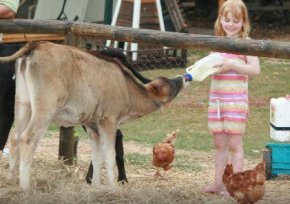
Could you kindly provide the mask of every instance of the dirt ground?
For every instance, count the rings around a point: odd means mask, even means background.
[[[126,170],[129,183],[124,185],[119,184],[113,189],[106,186],[106,177],[104,174],[102,179],[105,185],[98,189],[93,188],[85,182],[86,171],[90,160],[90,149],[89,140],[84,139],[80,140],[78,152],[78,164],[71,166],[65,166],[57,159],[58,147],[58,135],[47,138],[43,138],[40,142],[35,155],[32,170],[32,189],[29,193],[25,193],[20,190],[18,182],[18,176],[11,181],[7,179],[8,166],[8,158],[5,157],[0,160],[0,203],[14,204],[17,203],[21,204],[25,203],[29,204],[38,203],[49,203],[53,204],[58,203],[237,203],[231,198],[218,195],[208,194],[202,193],[202,189],[212,181],[214,173],[213,170],[214,163],[212,157],[212,153],[208,153],[193,151],[177,151],[176,155],[180,156],[185,155],[190,157],[189,161],[203,170],[182,171],[173,168],[167,175],[167,180],[154,179],[155,170],[151,164],[138,165],[138,166],[130,164],[126,161]],[[278,179],[266,181],[266,192],[264,198],[257,203],[270,203],[285,204],[290,198],[290,178],[286,177],[279,177]],[[131,142],[125,142],[125,154],[136,153],[147,155],[151,155],[152,148]],[[254,167],[260,160],[246,160],[246,166],[250,168]]]

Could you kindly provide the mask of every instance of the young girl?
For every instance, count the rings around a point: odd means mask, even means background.
[[[219,69],[219,73],[212,76],[212,82],[209,97],[208,122],[209,129],[213,136],[215,151],[215,177],[213,183],[205,188],[203,192],[214,193],[226,193],[222,180],[222,176],[224,171],[225,165],[229,162],[233,164],[234,172],[239,172],[243,170],[244,161],[243,138],[245,130],[248,113],[248,76],[257,76],[260,72],[260,66],[258,57],[224,53],[219,53],[226,59],[214,66]],[[226,0],[220,8],[214,29],[217,36],[221,36],[233,38],[248,38],[250,28],[247,8],[242,0]],[[231,155],[231,160],[228,161],[228,150]],[[237,59],[243,62],[244,63],[237,63]]]

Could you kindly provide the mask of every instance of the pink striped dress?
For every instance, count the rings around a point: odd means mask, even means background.
[[[209,96],[208,119],[208,126],[211,133],[216,134],[239,135],[243,135],[245,131],[246,124],[248,115],[248,76],[246,75],[239,74],[233,71],[228,71],[230,72],[224,73],[216,74],[212,76],[212,80],[210,92]],[[231,58],[237,58],[241,59],[246,62],[246,57],[242,55],[230,54],[225,53],[221,53],[222,57]]]

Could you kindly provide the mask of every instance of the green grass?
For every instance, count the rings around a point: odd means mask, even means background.
[[[169,133],[177,129],[181,129],[176,144],[176,148],[195,151],[196,150],[208,152],[213,150],[212,137],[208,132],[207,127],[207,103],[210,78],[202,82],[193,82],[188,89],[181,93],[163,113],[157,112],[151,114],[125,125],[122,129],[125,136],[125,141],[134,141],[148,145],[152,145],[161,140]],[[269,133],[269,103],[271,98],[276,97],[284,96],[290,92],[290,60],[271,59],[267,58],[261,58],[261,73],[257,78],[250,79],[249,83],[250,97],[250,110],[249,119],[244,140],[245,153],[247,157],[261,157],[261,151],[271,139]],[[173,76],[177,74],[183,74],[184,69],[172,69],[170,70],[158,70],[142,72],[147,76],[153,78],[159,75],[169,76]],[[199,55],[188,59],[197,59],[205,54],[200,52]]]
[[[131,154],[126,154],[126,163],[136,165],[144,167],[142,168],[147,168],[149,167],[148,164],[149,163],[151,162],[151,157],[149,155],[145,155],[136,153],[129,153]]]

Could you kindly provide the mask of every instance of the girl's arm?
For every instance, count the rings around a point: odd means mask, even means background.
[[[240,64],[230,59],[225,59],[223,62],[216,65],[214,66],[220,70],[220,73],[226,72],[232,70],[237,72],[241,74],[247,75],[252,77],[256,76],[260,74],[260,65],[259,58],[255,56],[246,56],[247,60],[247,63],[245,64]]]
[[[0,19],[6,19],[15,18],[15,14],[16,16],[15,12],[10,9],[4,5],[0,4]]]

